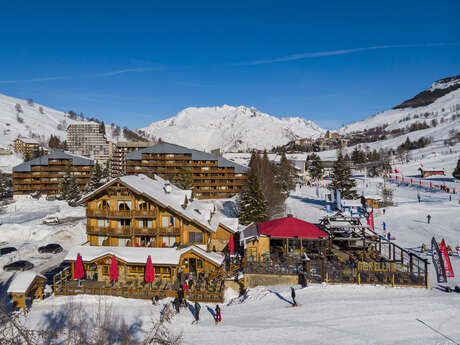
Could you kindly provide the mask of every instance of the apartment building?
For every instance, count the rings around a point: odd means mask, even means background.
[[[40,148],[40,144],[37,140],[25,137],[19,138],[19,137],[14,140],[13,148],[14,146],[14,151],[20,153],[25,156],[27,155],[30,157],[35,153],[33,152],[38,152]]]
[[[111,160],[111,174],[112,178],[118,177],[126,174],[126,154],[141,149],[153,146],[157,143],[155,142],[147,142],[137,141],[135,142],[119,142],[114,145],[113,152]]]
[[[111,154],[111,143],[106,139],[105,134],[100,132],[100,124],[93,122],[82,122],[69,125],[67,128],[67,144],[69,152],[96,160],[99,164],[104,165],[109,161]]]
[[[67,166],[70,166],[71,171],[82,191],[83,191],[90,178],[94,164],[93,160],[83,157],[70,154],[66,152],[54,152],[26,162],[14,167],[12,176],[13,180],[13,196],[18,198],[36,193],[48,195],[57,195],[60,191],[60,184],[62,179],[65,174]]]
[[[248,168],[225,159],[208,153],[173,144],[161,142],[154,146],[132,152],[126,154],[127,165],[126,174],[156,174],[162,177],[170,180],[185,170],[191,177],[193,185],[193,195],[199,199],[216,198],[227,198],[239,193],[246,184],[247,178]]]

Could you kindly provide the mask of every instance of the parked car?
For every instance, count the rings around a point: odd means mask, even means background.
[[[58,224],[59,222],[59,221],[58,217],[50,216],[43,219],[43,224]]]
[[[49,244],[45,246],[43,246],[38,248],[39,253],[52,253],[54,254],[59,253],[63,251],[63,248],[58,244]]]
[[[16,251],[18,250],[14,247],[3,247],[5,248],[0,248],[0,256],[5,255]]]
[[[31,262],[23,260],[20,260],[4,266],[3,269],[5,271],[24,271],[32,269],[34,266]]]

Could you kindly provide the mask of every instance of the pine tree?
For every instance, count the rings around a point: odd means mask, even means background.
[[[102,176],[101,183],[104,184],[110,181],[110,170],[111,172],[110,165],[110,161],[108,160],[105,165],[103,170],[102,171]]]
[[[453,172],[453,177],[457,179],[460,179],[460,158],[457,162],[457,165],[454,171]]]
[[[172,178],[172,183],[173,183],[178,187],[182,189],[187,190],[192,189],[193,185],[192,175],[190,169],[189,169],[185,167],[181,167],[181,168],[177,174]]]
[[[279,167],[276,169],[275,182],[278,186],[284,198],[288,197],[291,190],[295,189],[295,181],[296,175],[294,166],[288,161],[285,153],[283,152],[281,156],[280,163]]]
[[[68,188],[67,198],[66,199],[71,206],[81,198],[81,191],[79,185],[76,181],[76,180],[74,176],[72,176],[70,180],[70,184]]]
[[[311,163],[308,169],[309,172],[312,177],[312,178],[319,179],[322,177],[324,170],[321,160],[318,154],[312,153],[310,157]]]
[[[4,174],[0,173],[0,198],[6,197],[11,187],[10,179],[8,178],[6,174]]]
[[[103,173],[99,164],[97,163],[96,163],[93,169],[91,177],[85,188],[85,193],[89,193],[97,189],[103,185]]]
[[[71,173],[71,169],[70,164],[66,166],[64,177],[63,175],[60,185],[60,192],[58,196],[56,197],[60,200],[68,200],[69,188],[71,181],[72,177]]]
[[[345,161],[343,156],[341,152],[338,155],[337,161],[334,164],[332,176],[332,181],[329,186],[329,189],[334,190],[339,190],[341,193],[341,197],[345,199],[355,199],[357,196],[356,192],[352,189],[356,187],[356,183],[351,177],[351,169]]]
[[[255,172],[251,171],[248,178],[248,183],[245,189],[241,194],[239,198],[238,204],[239,214],[239,219],[240,223],[245,225],[253,222],[257,223],[260,222],[267,221],[269,218],[267,214],[267,204],[266,202],[260,186],[258,177]]]

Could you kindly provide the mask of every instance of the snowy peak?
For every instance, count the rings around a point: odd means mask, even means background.
[[[451,92],[456,90],[460,88],[460,75],[456,76],[450,77],[436,81],[426,90],[418,94],[414,97],[394,107],[393,109],[416,108],[421,106],[425,106],[431,104],[440,98],[446,95]]]
[[[220,149],[224,151],[233,151],[253,149],[268,149],[278,145],[282,145],[296,138],[317,137],[326,132],[313,122],[298,117],[290,118],[279,118],[263,113],[252,107],[223,105],[212,107],[190,107],[183,110],[174,117],[153,123],[142,130],[153,139],[159,139],[189,147],[202,150]]]

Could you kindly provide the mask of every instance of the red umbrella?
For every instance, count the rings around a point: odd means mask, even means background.
[[[231,235],[229,241],[228,247],[231,255],[235,254],[234,253],[235,247],[233,235]]]
[[[112,256],[112,259],[110,267],[110,280],[113,281],[118,281],[118,268],[117,261],[115,256]]]
[[[145,269],[145,277],[144,275],[145,282],[150,283],[155,279],[154,271],[152,263],[151,257],[149,254],[147,261]]]
[[[82,259],[81,255],[78,252],[77,257],[74,269],[74,274],[73,278],[76,279],[80,279],[84,278],[84,270],[83,266]]]

